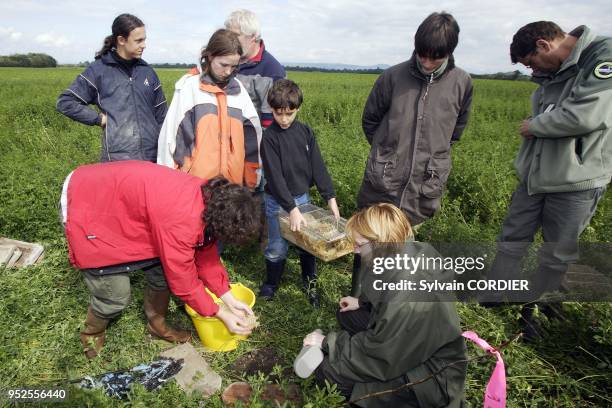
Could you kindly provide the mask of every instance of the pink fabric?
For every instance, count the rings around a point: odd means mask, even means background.
[[[484,408],[506,408],[506,384],[505,367],[500,352],[491,346],[484,340],[479,337],[475,332],[467,331],[462,334],[462,336],[477,344],[482,349],[495,355],[497,359],[496,365],[485,390],[484,403]]]

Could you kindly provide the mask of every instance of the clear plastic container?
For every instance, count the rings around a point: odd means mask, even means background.
[[[307,222],[306,227],[302,226],[301,231],[291,231],[289,217],[288,213],[281,209],[279,216],[281,235],[290,242],[310,253],[320,259],[327,262],[336,259],[353,251],[353,246],[349,241],[345,233],[346,219],[340,218],[337,222],[331,211],[323,209],[312,204],[305,204],[298,207]]]

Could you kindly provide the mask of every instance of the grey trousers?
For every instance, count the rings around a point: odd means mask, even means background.
[[[535,291],[531,295],[537,297],[542,293],[559,289],[569,264],[576,262],[579,258],[578,249],[578,238],[588,225],[606,188],[602,187],[583,191],[556,193],[545,193],[528,195],[525,183],[521,183],[514,193],[498,239],[496,258],[488,275],[488,279],[513,279],[518,277],[521,272],[521,261],[526,254],[538,229],[542,230],[544,242],[538,251],[538,267]]]
[[[86,284],[90,292],[90,305],[95,315],[101,318],[111,319],[119,315],[129,303],[131,294],[131,288],[129,276],[130,272],[126,272],[103,275],[96,275],[84,270],[82,273]],[[164,273],[161,265],[157,265],[143,270],[147,286],[152,289],[159,291],[168,289]]]

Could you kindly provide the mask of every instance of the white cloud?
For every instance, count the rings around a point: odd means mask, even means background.
[[[62,35],[58,35],[53,32],[44,33],[37,35],[34,39],[34,41],[40,44],[47,46],[58,47],[58,48],[67,46],[71,44],[71,42],[66,36]]]
[[[18,41],[23,35],[23,33],[15,30],[13,27],[0,27],[0,38],[5,39],[5,38],[14,41]]]

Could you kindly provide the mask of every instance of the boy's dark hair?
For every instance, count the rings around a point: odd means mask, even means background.
[[[537,49],[536,42],[541,39],[548,41],[564,37],[565,33],[556,23],[549,21],[536,21],[528,24],[519,29],[514,36],[510,48],[510,55],[512,63],[517,63],[519,58],[521,59],[534,52]]]
[[[201,187],[205,208],[202,218],[206,226],[205,236],[207,240],[217,239],[225,243],[245,244],[260,236],[263,225],[263,214],[261,202],[245,187],[232,183],[220,175],[211,179]]]
[[[301,105],[303,101],[303,96],[302,92],[296,83],[288,79],[281,79],[276,81],[275,81],[271,89],[269,90],[267,98],[270,107],[274,109],[282,109],[286,108],[291,109],[298,109]]]
[[[130,14],[124,13],[115,18],[112,24],[112,34],[106,37],[104,40],[102,48],[95,54],[95,59],[99,59],[104,55],[116,47],[118,35],[128,39],[130,32],[137,28],[144,26],[144,23],[137,17]]]
[[[458,43],[459,27],[455,19],[451,14],[444,12],[438,13],[436,12],[429,15],[419,26],[415,35],[415,49],[417,54],[422,57],[437,59],[445,58],[452,54]]]

